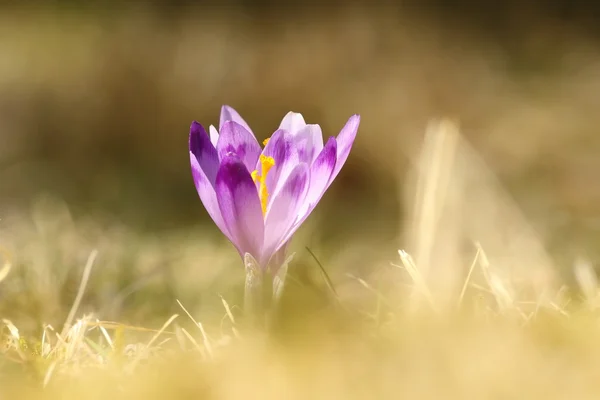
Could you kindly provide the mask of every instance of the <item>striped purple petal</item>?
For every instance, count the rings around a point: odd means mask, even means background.
[[[223,105],[221,109],[219,131],[220,132],[224,124],[229,121],[233,121],[241,125],[249,132],[254,135],[250,127],[246,122],[235,109],[227,105]]]
[[[284,237],[283,241],[288,241],[301,224],[305,221],[322,197],[327,189],[332,174],[335,168],[336,164],[337,143],[335,138],[331,137],[327,142],[325,146],[312,165],[310,169],[310,176],[308,192],[301,206],[297,211],[297,218],[294,224]]]
[[[307,195],[305,203],[311,210],[321,198],[326,190],[332,174],[335,169],[337,160],[337,142],[335,138],[331,137],[317,157],[315,161],[311,166],[310,185],[309,191]]]
[[[352,115],[349,119],[336,138],[337,142],[337,160],[335,168],[328,185],[330,185],[337,176],[346,161],[348,157],[356,136],[360,122],[360,115]]]
[[[222,161],[216,179],[216,195],[221,213],[226,226],[231,235],[230,239],[242,257],[246,252],[256,257],[262,252],[264,233],[264,221],[259,196],[251,176],[243,162],[237,156],[226,156]]]
[[[293,225],[297,218],[297,212],[304,202],[309,186],[309,181],[310,177],[309,168],[306,163],[299,163],[292,171],[288,178],[282,186],[279,191],[275,193],[270,207],[267,212],[265,220],[265,237],[263,255],[261,261],[263,265],[269,261],[269,259],[285,242],[283,238]]]
[[[217,147],[218,156],[221,161],[227,156],[232,155],[236,155],[244,164],[249,172],[253,170],[258,160],[262,150],[253,134],[241,125],[233,121],[229,121],[224,123],[220,131]]]
[[[271,137],[269,141],[263,150],[263,155],[274,158],[274,166],[269,172],[266,182],[269,193],[273,193],[279,190],[279,188],[287,179],[291,172],[300,162],[298,152],[294,138],[288,131],[282,130],[277,130]],[[260,166],[257,162],[256,169],[260,171]],[[271,200],[274,198],[271,195]]]
[[[310,165],[323,148],[323,140],[321,126],[314,124],[309,124],[299,130],[295,135],[295,144],[298,150],[299,158],[301,162],[306,162]]]
[[[200,167],[211,183],[214,185],[216,175],[219,165],[219,160],[217,152],[215,148],[212,144],[206,131],[202,125],[195,121],[191,125],[190,129],[189,144],[189,151],[194,154]]]
[[[231,240],[231,236],[227,227],[221,215],[215,191],[215,185],[217,172],[219,167],[217,155],[215,148],[211,144],[203,127],[195,121],[191,126],[189,140],[189,146],[190,160],[193,180],[199,196],[208,213],[220,230]]]

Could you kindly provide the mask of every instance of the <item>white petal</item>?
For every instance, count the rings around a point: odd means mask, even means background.
[[[210,140],[214,147],[216,148],[219,136],[219,133],[216,128],[212,125],[211,126],[210,124],[209,129]]]
[[[306,126],[306,124],[302,114],[289,111],[285,116],[281,122],[279,129],[283,129],[288,131],[294,136],[298,131]]]

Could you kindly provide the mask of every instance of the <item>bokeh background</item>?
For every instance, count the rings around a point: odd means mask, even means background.
[[[308,245],[327,267],[361,275],[398,257],[396,250],[403,247],[405,177],[431,118],[449,117],[460,122],[461,130],[521,209],[561,269],[582,255],[594,262],[600,255],[600,35],[599,5],[584,1],[426,1],[321,2],[310,5],[301,2],[233,1],[207,3],[187,1],[121,2],[24,2],[0,6],[0,243],[15,261],[10,277],[0,286],[1,313],[16,320],[58,322],[65,317],[81,279],[81,271],[92,248],[100,252],[82,307],[105,318],[136,322],[160,319],[177,309],[175,297],[199,313],[220,304],[219,295],[240,296],[242,277],[238,256],[210,221],[195,191],[190,172],[187,144],[190,121],[217,125],[221,104],[230,104],[241,113],[261,139],[268,137],[288,110],[302,112],[308,122],[320,123],[326,136],[336,135],[351,114],[360,113],[363,118],[355,146],[345,168],[295,241],[300,259],[308,257],[304,247]]]

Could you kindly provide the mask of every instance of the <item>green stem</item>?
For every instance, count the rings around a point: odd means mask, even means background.
[[[249,317],[256,323],[263,327],[266,322],[267,315],[271,307],[273,293],[272,284],[273,280],[268,271],[263,270],[253,257],[247,253],[244,258],[245,269],[246,273],[244,304],[245,313]]]
[[[261,268],[259,264],[252,255],[246,252],[244,260],[246,275],[244,301],[244,307],[246,315],[261,327],[265,327],[268,323],[269,316],[280,299],[282,294],[289,263],[293,257],[293,254],[285,260],[282,266],[276,269],[277,273],[274,276],[271,272],[271,268]]]

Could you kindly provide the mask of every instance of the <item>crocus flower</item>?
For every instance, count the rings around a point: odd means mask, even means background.
[[[253,256],[261,268],[278,268],[292,235],[307,218],[338,174],[347,159],[356,136],[360,120],[359,115],[352,115],[337,137],[330,137],[324,145],[320,125],[306,124],[302,114],[289,112],[271,137],[263,142],[265,147],[261,148],[251,128],[235,110],[227,105],[221,108],[219,130],[210,125],[208,134],[202,125],[194,121],[190,127],[189,148],[193,179],[201,200],[210,216],[222,232],[233,244],[243,258],[247,252]]]

